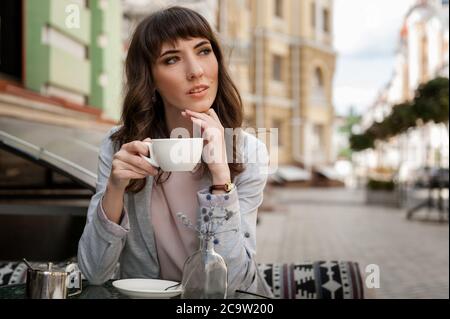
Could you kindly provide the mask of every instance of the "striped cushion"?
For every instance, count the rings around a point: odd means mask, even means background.
[[[287,299],[364,299],[364,294],[361,274],[359,268],[358,263],[354,262],[322,261],[316,262],[308,262],[297,264],[259,264],[258,266],[272,290],[276,298]]]

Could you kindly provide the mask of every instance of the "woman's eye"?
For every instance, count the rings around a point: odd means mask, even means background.
[[[177,58],[176,57],[173,57],[169,58],[165,60],[165,64],[170,65],[175,63]]]
[[[203,50],[199,53],[201,53],[205,55],[207,55],[212,52],[212,50],[208,48]]]

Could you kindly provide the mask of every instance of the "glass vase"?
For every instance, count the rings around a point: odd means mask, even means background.
[[[227,268],[224,260],[214,249],[214,239],[210,236],[205,236],[200,239],[200,249],[187,258],[183,268],[182,289],[181,299],[225,299],[227,295]]]

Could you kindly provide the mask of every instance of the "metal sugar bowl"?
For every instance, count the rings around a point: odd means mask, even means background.
[[[82,280],[81,273],[75,263],[68,264],[64,269],[55,266],[50,262],[44,267],[32,267],[28,264],[26,284],[26,294],[29,299],[65,299],[80,294],[82,291]],[[76,290],[73,292],[69,292],[69,290]]]

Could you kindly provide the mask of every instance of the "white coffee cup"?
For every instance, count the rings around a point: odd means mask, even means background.
[[[150,142],[146,142],[149,148],[149,153],[150,157],[141,156],[145,159],[153,166],[161,169],[165,172],[184,172],[193,171],[201,159],[203,148],[203,138],[178,138],[174,139],[155,139]]]

